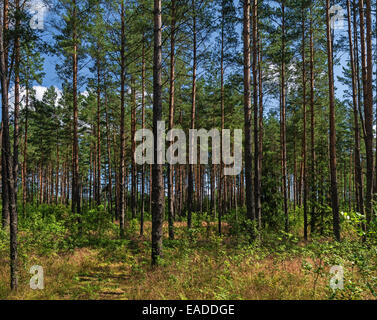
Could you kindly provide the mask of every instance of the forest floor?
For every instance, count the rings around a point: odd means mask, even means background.
[[[377,283],[377,252],[376,247],[363,244],[358,240],[344,240],[339,244],[326,237],[304,243],[299,236],[283,235],[263,236],[263,241],[257,240],[250,244],[238,233],[232,233],[231,227],[225,222],[223,226],[224,233],[223,237],[216,236],[216,222],[199,224],[187,233],[185,222],[175,222],[175,240],[167,240],[167,224],[164,224],[165,237],[162,258],[158,267],[151,267],[150,262],[150,241],[149,236],[138,237],[138,225],[130,223],[126,239],[120,241],[116,234],[116,226],[102,235],[100,240],[85,243],[75,248],[55,248],[50,246],[48,250],[40,250],[36,247],[42,244],[34,234],[20,231],[20,249],[19,288],[15,293],[9,290],[9,257],[5,231],[0,242],[0,299],[376,299]],[[30,289],[30,268],[34,265],[41,265],[44,271],[44,290],[34,290]],[[334,291],[330,287],[330,279],[334,276],[329,272],[332,265],[341,265],[344,269],[344,289]],[[151,224],[148,220],[145,224],[145,235],[150,235]],[[43,241],[58,242],[62,239],[43,239]]]

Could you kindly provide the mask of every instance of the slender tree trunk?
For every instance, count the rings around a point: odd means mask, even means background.
[[[363,133],[363,137],[365,137],[365,125],[364,118],[362,110],[362,86],[360,79],[360,69],[359,56],[358,35],[357,10],[358,6],[354,1],[353,4],[353,15],[354,35],[354,39],[355,47],[354,54],[355,58],[356,74],[356,79],[358,90],[357,89],[358,97],[358,112],[360,119],[361,129],[362,127],[361,133]],[[365,48],[364,46],[364,50],[365,52]]]
[[[106,83],[104,87],[105,89],[104,96],[105,102],[106,123],[106,134],[107,148],[108,168],[108,181],[109,203],[110,213],[113,218],[113,212],[112,181],[112,174],[111,147],[110,130],[109,126],[109,122],[108,103],[107,98]]]
[[[124,126],[125,114],[124,108],[125,98],[125,15],[124,0],[121,0],[121,48],[120,50],[121,58],[121,103],[120,136],[120,154],[119,158],[120,162],[118,182],[119,194],[119,209],[118,216],[120,220],[120,236],[124,237],[125,211],[124,195],[125,161],[124,155],[125,143],[125,130]]]
[[[259,148],[258,153],[259,157],[258,162],[259,160],[259,177],[258,181],[259,197],[259,204],[260,210],[259,208],[260,213],[259,217],[258,222],[260,229],[262,225],[262,218],[261,199],[262,171],[263,149],[263,95],[262,72],[262,57],[261,53],[262,49],[262,41],[261,43],[259,28],[258,30],[258,64],[259,86],[259,131]]]
[[[373,157],[373,88],[372,84],[373,78],[372,51],[372,47],[371,4],[371,0],[366,0],[366,9],[365,13],[366,17],[366,45],[367,49],[366,54],[366,79],[364,89],[364,103],[365,125],[366,133],[365,140],[367,167],[367,178],[366,201],[366,207],[367,229],[372,217],[373,183],[374,170]],[[360,7],[363,7],[363,0],[359,0]],[[363,31],[361,31],[361,35],[363,38]],[[362,24],[361,16],[360,18],[360,23]]]
[[[25,99],[25,117],[24,132],[24,136],[23,157],[23,169],[22,167],[23,173],[23,181],[22,179],[23,187],[22,185],[23,193],[23,212],[25,215],[25,210],[27,198],[27,156],[28,136],[28,119],[29,113],[28,109],[29,99],[29,94],[28,83],[27,85]]]
[[[163,170],[162,164],[157,163],[158,155],[159,152],[157,144],[159,138],[158,136],[158,121],[162,121],[162,33],[161,0],[154,0],[154,48],[153,71],[153,123],[154,145],[154,163],[152,166],[152,243],[152,265],[156,265],[162,253],[162,236],[163,238],[162,228],[164,213],[164,193]]]
[[[78,108],[77,85],[77,77],[78,73],[77,58],[77,43],[78,43],[76,26],[77,18],[76,0],[73,0],[73,21],[72,26],[73,52],[72,56],[73,62],[73,123],[73,151],[72,164],[73,168],[72,177],[72,213],[81,213],[80,202],[79,174],[79,160],[78,137]]]
[[[225,112],[224,107],[225,103],[224,90],[224,38],[225,12],[224,3],[223,1],[222,8],[221,39],[221,83],[220,96],[221,102],[220,100],[221,108],[221,132],[224,130],[225,122]],[[225,212],[225,204],[226,200],[225,195],[225,187],[224,166],[223,161],[221,161],[220,166],[220,185],[219,192],[220,198],[219,200],[220,204],[218,216],[218,230],[220,236],[222,232],[222,218]],[[220,138],[220,152],[221,158],[223,153],[223,147],[222,149],[223,140],[222,133],[221,133]]]
[[[54,201],[57,206],[58,202],[59,186],[59,174],[60,168],[59,149],[59,145],[57,142],[56,148],[57,156],[56,163],[56,167],[55,190],[55,201]]]
[[[257,68],[258,50],[258,0],[253,0],[253,12],[252,35],[253,58],[252,62],[253,84],[253,97],[254,119],[254,184],[255,206],[255,212],[256,218],[258,222],[258,228],[261,229],[261,202],[260,179],[260,169],[259,167],[260,163],[259,148],[260,150],[259,139],[259,131],[258,110],[259,112],[258,103],[258,80],[257,76],[258,72]]]
[[[355,174],[355,183],[357,192],[356,203],[356,209],[360,214],[364,214],[363,201],[362,171],[360,160],[360,132],[358,116],[358,108],[357,91],[358,91],[356,79],[356,71],[354,57],[354,51],[352,37],[351,21],[351,17],[350,0],[347,0],[348,26],[349,47],[350,51],[350,59],[352,78],[352,91],[354,122],[354,137],[355,141],[354,148]]]
[[[311,189],[311,216],[310,225],[311,233],[313,233],[315,228],[316,212],[315,213],[317,199],[316,198],[316,184],[315,163],[316,159],[315,148],[315,123],[314,100],[314,80],[315,82],[314,73],[314,51],[313,34],[313,30],[312,23],[313,25],[312,7],[310,7],[310,121],[311,129],[310,127],[311,151],[311,159],[310,163]]]
[[[143,31],[142,46],[142,99],[142,103],[141,101],[142,107],[142,128],[144,131],[145,127],[145,74],[146,70],[145,61],[145,35]],[[140,227],[140,234],[142,237],[144,230],[144,218],[145,202],[144,198],[145,188],[145,164],[142,164],[142,182],[141,189],[142,187],[141,194],[141,206]]]
[[[120,221],[120,217],[119,214],[120,210],[119,197],[119,187],[120,189],[119,174],[120,169],[116,164],[114,169],[115,173],[115,219]],[[117,156],[117,153],[114,153],[114,162],[115,164],[120,163],[120,162]],[[114,131],[113,138],[113,143],[114,147],[116,144],[115,133]]]
[[[13,166],[14,188],[15,192],[17,195],[18,185],[18,166],[19,144],[19,121],[20,99],[20,58],[21,60],[20,53],[20,29],[19,31],[20,25],[20,4],[19,0],[15,0],[16,12],[16,34],[14,48],[15,46],[15,63],[14,67],[15,75],[15,88],[14,119],[14,130],[13,159]]]
[[[65,187],[66,165],[65,161],[64,161],[62,166],[62,170],[61,187],[60,186],[61,190],[60,204],[66,203],[65,202]]]
[[[135,136],[136,130],[136,95],[135,80],[133,76],[131,76],[131,93],[132,97],[131,108],[131,154],[133,155],[135,154],[136,146]],[[132,156],[131,165],[131,176],[132,180],[131,181],[131,209],[132,219],[136,219],[136,215],[137,181],[136,162],[134,156]]]
[[[374,183],[374,190],[373,188],[374,194],[374,200],[376,200],[377,198],[377,134],[376,136],[376,144],[375,157],[375,161],[374,178],[375,178]],[[377,102],[376,104],[376,112],[375,117],[376,123],[377,125]],[[377,10],[376,13],[376,17],[375,21],[376,25],[376,31],[377,29]],[[377,76],[376,78],[376,97],[377,95]],[[376,47],[377,45],[377,32],[376,34]],[[376,76],[377,74],[377,63],[376,65]],[[377,4],[376,5],[377,7]]]
[[[285,62],[285,48],[286,44],[285,15],[285,1],[283,0],[281,10],[282,8],[282,53],[281,76],[281,119],[282,123],[281,126],[282,134],[281,132],[282,144],[282,176],[283,190],[284,204],[285,226],[285,232],[289,232],[289,221],[287,201],[287,168],[286,145],[286,96],[285,71],[286,67]]]
[[[97,180],[97,151],[96,134],[96,130],[95,125],[92,125],[92,133],[94,142],[93,143],[93,167],[92,165],[93,171],[93,196],[94,204],[96,204],[97,185],[98,185]]]
[[[174,124],[175,92],[175,32],[176,16],[176,0],[171,0],[171,20],[170,49],[170,77],[169,100],[169,131],[173,128]],[[173,219],[174,213],[174,202],[173,181],[173,177],[174,169],[173,165],[169,164],[167,170],[168,168],[168,217],[169,239],[174,239],[174,223]],[[174,142],[171,140],[169,146]]]
[[[307,162],[306,139],[306,69],[305,62],[306,64],[305,53],[305,20],[304,9],[302,6],[302,65],[302,75],[303,97],[303,134],[302,138],[303,158],[303,195],[304,217],[304,239],[307,240],[308,219],[307,208]]]
[[[53,165],[51,161],[50,168],[49,185],[50,189],[49,204],[52,204],[53,200],[54,193],[53,172]]]
[[[330,167],[331,189],[331,198],[333,217],[333,229],[334,235],[337,241],[340,241],[340,227],[339,214],[338,195],[337,184],[336,151],[336,141],[335,118],[335,104],[334,87],[333,64],[333,56],[332,39],[330,25],[330,15],[329,11],[330,7],[330,0],[326,0],[326,15],[327,37],[327,48],[328,64],[329,98],[330,136]]]
[[[293,142],[293,159],[294,163],[293,168],[293,198],[294,196],[293,203],[293,208],[294,212],[296,211],[297,197],[297,169],[296,150],[296,139],[294,139]],[[294,135],[295,137],[297,133],[296,131],[296,127],[294,124]]]
[[[255,220],[255,212],[253,207],[252,176],[252,170],[251,166],[252,160],[252,151],[251,122],[251,111],[250,68],[250,0],[244,0],[243,5],[243,48],[244,52],[243,56],[244,78],[244,124],[245,138],[244,142],[245,162],[245,173],[246,195],[247,217],[253,221]]]
[[[216,165],[212,164],[211,167],[211,206],[211,214],[213,218],[216,218],[216,192],[215,185],[216,169]]]
[[[152,165],[150,165],[149,168],[149,212],[151,215],[152,211]]]
[[[100,82],[101,84],[100,75],[100,62],[98,58],[97,63],[97,126],[96,130],[97,138],[97,156],[96,160],[97,164],[97,168],[96,172],[97,176],[97,185],[96,200],[96,204],[98,207],[101,203],[100,197],[101,191],[101,129],[101,125],[100,121],[101,117],[101,93]],[[100,50],[99,47],[98,50]]]
[[[371,168],[373,171],[373,158],[371,158],[372,152],[373,136],[373,132],[371,136],[371,128],[373,131],[371,120],[372,122],[372,110],[370,98],[370,94],[368,86],[368,76],[366,56],[365,39],[364,14],[364,4],[363,0],[360,0],[359,3],[360,27],[360,36],[361,54],[362,76],[363,91],[364,105],[364,137],[366,153],[367,162],[366,183],[366,208],[367,221],[370,211],[371,213],[372,186],[373,179],[374,178],[370,177],[371,173]],[[372,167],[370,166],[372,161]]]
[[[3,21],[4,23],[0,28],[0,69],[1,83],[2,105],[2,158],[3,174],[4,172],[3,179],[8,187],[3,192],[3,200],[7,197],[9,207],[8,207],[10,219],[10,281],[11,289],[14,290],[18,288],[17,265],[18,256],[17,253],[17,242],[18,220],[16,204],[16,198],[15,183],[13,177],[11,147],[9,131],[9,117],[8,94],[8,70],[7,59],[5,51],[5,47],[4,34],[7,29],[8,2],[4,0],[4,17]],[[0,22],[1,20],[1,13],[0,15]],[[3,201],[3,206],[5,205]]]
[[[89,168],[89,197],[88,201],[89,209],[91,209],[92,201],[92,186],[93,168],[93,161],[92,157],[93,153],[91,149],[90,151]]]
[[[2,182],[2,224],[3,228],[8,227],[10,222],[9,201],[9,197],[8,182],[9,178],[7,175],[7,169],[6,149],[4,132],[7,131],[9,135],[9,127],[4,129],[4,118],[2,118]],[[8,0],[4,0],[3,5],[3,14],[1,36],[1,44],[3,48],[0,53],[2,54],[1,59],[3,59],[4,63],[1,76],[4,81],[8,84],[8,50],[6,41],[5,36],[8,30]],[[6,97],[8,97],[8,85],[7,86],[2,90],[6,91]],[[4,112],[4,103],[3,105],[2,112]],[[2,99],[4,100],[4,95],[2,95]],[[8,104],[8,100],[6,103]],[[9,126],[9,122],[7,125]]]
[[[192,0],[193,16],[193,64],[192,87],[192,98],[191,121],[191,129],[195,129],[196,98],[196,81],[197,59],[197,42],[196,23],[196,19],[195,0]],[[188,173],[188,188],[187,211],[187,226],[190,230],[192,222],[193,198],[194,186],[193,175],[194,165],[190,164],[192,159],[190,159],[188,167],[189,172]],[[193,145],[193,141],[190,141],[190,145]]]

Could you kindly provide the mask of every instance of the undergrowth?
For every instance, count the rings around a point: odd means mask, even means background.
[[[275,226],[264,225],[261,230],[247,219],[242,211],[232,212],[225,216],[221,236],[218,235],[217,221],[207,214],[193,213],[193,229],[187,229],[183,218],[175,223],[175,239],[169,241],[166,222],[164,226],[163,255],[157,268],[150,265],[150,241],[151,223],[148,214],[143,237],[139,235],[139,221],[131,219],[128,212],[125,239],[119,239],[119,226],[102,206],[84,212],[80,215],[72,215],[67,207],[50,205],[28,206],[25,215],[21,215],[19,220],[19,289],[12,293],[9,288],[9,233],[0,229],[0,299],[375,299],[377,295],[377,247],[373,237],[369,235],[366,242],[361,242],[358,216],[354,213],[342,214],[342,226],[344,237],[340,243],[333,241],[329,233],[311,235],[309,241],[302,241],[302,211],[290,212],[291,233],[282,232]],[[40,265],[44,268],[45,286],[44,290],[32,290],[29,285],[30,277],[29,270],[32,265]],[[341,266],[344,271],[343,289],[332,290],[330,280],[333,276],[330,272],[331,266]]]

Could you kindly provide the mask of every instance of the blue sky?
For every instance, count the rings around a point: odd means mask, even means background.
[[[55,69],[56,63],[62,58],[55,56],[44,55],[45,60],[44,63],[44,68],[45,76],[43,80],[42,87],[48,87],[52,85],[61,90],[61,80],[58,75]],[[348,57],[348,54],[342,53],[338,55],[340,58],[340,63],[334,66],[335,80],[335,85],[336,95],[339,99],[343,99],[344,92],[345,86],[338,81],[337,78],[338,75],[342,75],[342,67],[346,65]],[[54,39],[53,40],[54,29],[50,23],[51,19],[55,19],[60,18],[53,15],[51,11],[46,11],[44,18],[44,30],[40,33],[43,40],[49,43],[53,43]],[[343,29],[339,30],[335,30],[335,42],[341,35],[341,34],[346,32],[346,23]],[[86,87],[81,85],[79,89],[81,92],[85,91]],[[241,38],[241,28],[236,32],[240,33]],[[84,75],[88,70],[83,70]],[[38,88],[43,91],[43,88]],[[39,1],[41,0],[34,0]]]

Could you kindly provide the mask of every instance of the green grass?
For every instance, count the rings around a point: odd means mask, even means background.
[[[83,226],[81,234],[77,231],[76,219],[63,207],[55,207],[41,215],[41,208],[30,208],[27,218],[21,219],[19,237],[19,289],[12,293],[9,288],[9,235],[4,231],[0,231],[0,299],[375,299],[377,290],[377,247],[368,242],[364,244],[344,225],[344,240],[339,244],[326,235],[306,242],[302,241],[302,230],[297,226],[292,226],[292,235],[271,230],[260,233],[254,241],[250,240],[247,224],[240,220],[236,222],[229,216],[223,227],[224,233],[222,237],[217,236],[217,223],[213,220],[209,226],[196,216],[193,230],[187,233],[185,221],[175,222],[176,240],[167,240],[167,223],[164,224],[164,247],[159,266],[153,268],[150,264],[150,240],[151,222],[146,220],[144,237],[139,237],[137,221],[128,221],[126,239],[120,240],[118,236],[118,225],[112,222],[102,208],[89,211],[82,216]],[[42,265],[45,273],[45,288],[41,290],[31,290],[29,284],[30,279],[29,268],[34,265]],[[329,286],[331,276],[329,272],[332,265],[341,265],[344,269],[344,289],[333,291]]]

